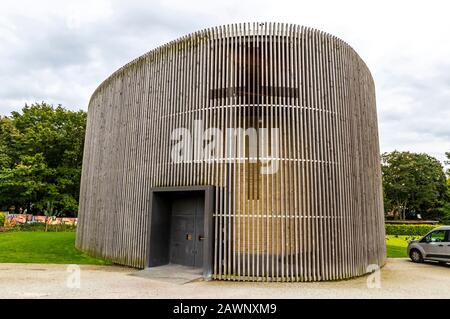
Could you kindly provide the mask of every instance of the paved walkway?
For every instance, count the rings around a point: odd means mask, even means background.
[[[69,288],[77,285],[76,269],[68,268],[64,265],[8,264],[0,264],[0,295],[4,298],[425,298],[450,298],[450,265],[443,266],[434,264],[414,264],[406,259],[389,259],[387,265],[381,270],[381,288],[367,289],[367,277],[338,282],[306,283],[262,283],[210,282],[196,281],[182,284],[165,280],[150,279],[138,275],[136,270],[128,268],[113,266],[81,266],[81,288]]]

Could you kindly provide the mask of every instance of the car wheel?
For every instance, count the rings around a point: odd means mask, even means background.
[[[423,261],[423,257],[420,251],[416,249],[412,249],[410,252],[410,257],[413,262],[418,263],[422,263]]]

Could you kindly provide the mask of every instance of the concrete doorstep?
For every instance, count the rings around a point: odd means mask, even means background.
[[[194,282],[203,281],[203,272],[201,268],[193,268],[191,267],[173,264],[172,264],[151,268],[147,268],[143,270],[135,272],[129,275],[168,283],[178,284],[181,285]]]

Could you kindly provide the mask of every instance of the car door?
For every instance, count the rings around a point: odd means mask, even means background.
[[[426,255],[425,254],[425,258],[430,259],[442,259],[446,258],[446,250],[448,243],[446,242],[447,238],[447,230],[436,230],[427,235],[421,243]]]
[[[445,243],[444,244],[444,254],[445,254],[448,261],[450,261],[450,230],[447,230],[447,234]]]

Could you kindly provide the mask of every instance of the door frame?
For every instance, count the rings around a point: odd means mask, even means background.
[[[167,214],[167,210],[166,212],[157,201],[163,197],[161,196],[157,196],[171,193],[175,193],[198,192],[203,193],[204,199],[204,234],[205,240],[203,240],[203,277],[208,280],[212,278],[213,262],[214,233],[213,226],[214,202],[215,186],[199,186],[163,187],[150,188],[150,207],[148,219],[148,231],[146,259],[145,267],[155,267],[159,266],[152,263],[153,256],[152,252],[153,248],[156,251],[163,249],[160,242],[152,242],[152,234],[153,236],[153,241],[157,241],[157,236],[161,229],[156,230],[157,219],[161,217],[162,214]]]

